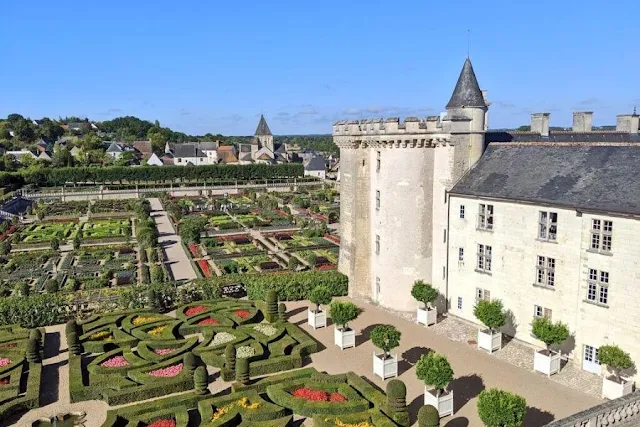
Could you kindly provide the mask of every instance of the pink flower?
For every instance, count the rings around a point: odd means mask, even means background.
[[[203,312],[207,311],[208,309],[207,307],[199,305],[200,306],[196,306],[188,308],[185,312],[186,316],[190,317]]]
[[[176,421],[173,419],[162,419],[154,422],[148,425],[148,427],[176,427]]]
[[[108,368],[118,368],[128,366],[130,365],[128,361],[123,357],[125,356],[114,356],[101,364],[100,366]]]
[[[162,349],[158,349],[154,350],[154,354],[162,356],[167,355],[173,352],[175,350],[171,348],[164,348]]]
[[[0,367],[4,367],[9,365],[13,363],[12,360],[11,360],[7,358],[0,358]]]
[[[181,373],[183,368],[183,363],[179,363],[179,364],[171,366],[164,368],[160,368],[156,370],[148,372],[148,375],[155,377],[174,377]]]
[[[199,321],[197,324],[200,325],[216,325],[220,323],[218,321],[214,319],[209,317]]]

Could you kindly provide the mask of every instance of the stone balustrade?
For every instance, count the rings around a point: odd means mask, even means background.
[[[628,427],[640,425],[640,391],[635,392],[621,398],[609,401],[566,418],[547,424],[546,427],[608,427],[612,426],[619,427]]]

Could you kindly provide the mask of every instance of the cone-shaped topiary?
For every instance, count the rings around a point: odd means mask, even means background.
[[[429,405],[425,405],[420,408],[418,412],[418,427],[440,427],[440,419],[438,411],[434,406]]]
[[[28,362],[33,363],[37,363],[41,362],[41,360],[38,342],[33,338],[29,338],[27,342],[26,353],[26,358]]]
[[[267,322],[274,322],[277,320],[278,308],[278,300],[276,291],[270,290],[267,294],[266,300],[267,306]]]
[[[199,366],[194,373],[194,383],[196,394],[202,395],[208,393],[208,377],[206,369],[204,366]]]
[[[236,362],[236,381],[244,385],[248,384],[250,379],[249,370],[249,362],[248,358],[239,358]]]
[[[195,355],[191,352],[189,352],[184,355],[184,357],[183,361],[185,369],[191,374],[194,372],[197,366],[197,361]]]
[[[401,426],[409,426],[409,418],[408,409],[406,403],[406,385],[400,380],[394,379],[388,382],[386,389],[387,399],[387,407],[394,421]]]
[[[235,348],[233,344],[228,344],[225,348],[225,362],[226,366],[230,371],[234,371],[236,368],[236,352]]]
[[[151,308],[157,308],[157,296],[155,290],[151,289],[147,289],[147,294],[148,306]]]
[[[42,334],[40,330],[36,328],[37,329],[31,329],[30,331],[29,338],[33,338],[34,339],[39,343],[41,343],[42,339]]]
[[[71,332],[67,335],[67,340],[69,352],[74,355],[80,355],[82,352],[82,347],[78,339],[77,333],[75,331]]]
[[[284,303],[280,303],[278,307],[278,321],[282,322],[286,322],[287,320],[287,313],[286,306]]]
[[[77,322],[74,320],[70,320],[66,323],[65,328],[65,330],[67,334],[71,333],[72,332],[77,332]]]

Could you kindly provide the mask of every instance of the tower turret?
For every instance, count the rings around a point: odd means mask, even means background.
[[[265,119],[263,115],[261,115],[254,137],[254,143],[258,145],[258,149],[263,147],[267,147],[272,153],[274,151],[273,136]]]

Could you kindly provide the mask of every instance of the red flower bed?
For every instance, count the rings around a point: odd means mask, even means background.
[[[148,423],[148,427],[176,427],[176,421],[173,419],[162,419],[160,420],[154,421],[153,423],[149,424]]]
[[[340,244],[340,238],[337,237],[327,233],[327,234],[324,235],[325,238],[337,244]]]
[[[335,270],[337,269],[337,265],[333,264],[325,264],[316,267],[316,270],[321,271]]]
[[[245,310],[237,310],[236,312],[235,310],[235,315],[243,319],[249,317],[250,313],[249,311]]]
[[[193,243],[189,243],[189,247],[191,254],[192,252],[193,257],[199,257],[198,250],[197,246]]]
[[[295,397],[310,401],[331,402],[346,402],[347,398],[341,394],[337,392],[331,392],[331,393],[321,390],[313,389],[306,387],[302,387],[304,388],[299,388],[290,393]]]
[[[4,379],[0,379],[0,386],[4,385],[8,385],[9,383],[9,379],[7,378],[2,378]]]
[[[16,227],[15,225],[11,225],[6,231],[5,233],[0,235],[0,241],[2,241],[4,240],[15,231]]]
[[[5,344],[1,346],[0,347],[5,348],[15,348],[17,347],[17,343],[7,343],[9,344]]]
[[[200,325],[217,325],[220,323],[217,320],[209,317],[199,321],[197,324]]]
[[[206,278],[210,278],[212,275],[209,265],[207,261],[203,259],[201,259],[197,261],[203,273]]]
[[[190,317],[199,314],[208,310],[208,308],[204,306],[200,305],[196,306],[195,306],[188,308],[185,312],[186,316]]]

